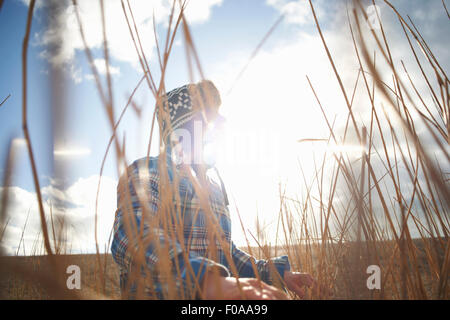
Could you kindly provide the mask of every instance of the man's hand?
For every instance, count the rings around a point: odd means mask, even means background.
[[[219,299],[220,300],[238,300],[242,299],[255,300],[284,300],[288,299],[285,293],[276,288],[254,278],[239,278],[239,285],[235,277],[214,277],[211,273],[209,276],[205,276],[203,283],[203,298],[207,300]]]
[[[305,287],[310,287],[315,286],[316,282],[312,276],[310,274],[304,273],[285,271],[284,276],[284,280],[286,284],[287,288],[295,293],[301,298],[303,299],[305,295]]]

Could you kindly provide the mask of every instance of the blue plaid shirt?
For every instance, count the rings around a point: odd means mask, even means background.
[[[287,255],[267,260],[258,260],[237,248],[231,239],[231,222],[222,187],[210,178],[207,179],[210,208],[218,227],[216,228],[227,246],[221,246],[219,241],[212,241],[207,221],[208,217],[200,206],[200,202],[190,179],[176,165],[179,197],[174,197],[174,203],[178,204],[183,217],[182,222],[184,242],[168,238],[161,225],[150,227],[142,217],[146,209],[152,215],[161,215],[159,194],[165,191],[166,186],[160,186],[160,176],[157,157],[138,159],[128,167],[127,172],[120,180],[118,186],[118,208],[116,212],[114,226],[114,235],[111,247],[112,255],[120,270],[120,285],[123,297],[135,299],[138,284],[145,283],[143,291],[145,297],[162,299],[171,297],[166,293],[170,280],[166,280],[157,267],[159,259],[154,239],[158,240],[160,246],[168,246],[169,258],[171,262],[171,272],[177,292],[176,298],[198,298],[198,289],[207,268],[216,268],[223,276],[256,277],[254,270],[256,270],[260,279],[269,284],[274,284],[275,273],[281,274],[281,280],[285,270],[291,269]],[[135,263],[134,258],[138,249],[144,249],[145,260],[139,273],[139,278],[129,279]],[[167,169],[169,180],[172,185],[174,180],[172,160],[168,154],[167,159]],[[125,222],[126,218],[124,212],[133,212],[134,222]],[[131,224],[135,227],[134,231],[126,232]],[[142,192],[146,203],[145,210],[142,204]],[[216,254],[212,258],[210,254],[212,246]],[[138,243],[144,244],[142,248],[138,248]],[[128,211],[123,209],[131,205]],[[136,232],[141,228],[141,233]]]

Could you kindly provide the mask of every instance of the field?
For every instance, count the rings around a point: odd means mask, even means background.
[[[326,94],[330,88],[320,88],[321,81],[314,78],[314,73],[306,75],[307,89],[326,129],[326,135],[295,140],[300,144],[323,143],[325,151],[315,155],[313,163],[301,163],[290,175],[297,178],[301,191],[292,196],[280,182],[279,191],[279,206],[273,215],[276,237],[268,233],[257,218],[255,234],[249,232],[237,208],[238,221],[249,245],[244,250],[261,259],[267,259],[284,254],[288,255],[292,269],[309,273],[317,280],[318,289],[307,292],[307,299],[429,299],[450,300],[450,214],[450,148],[450,82],[444,70],[449,61],[439,61],[411,18],[401,15],[389,1],[381,1],[396,23],[398,34],[387,34],[380,16],[369,17],[361,1],[349,1],[345,25],[350,49],[355,82],[349,86],[337,62],[341,57],[334,56],[312,1],[306,2],[322,51],[326,56],[328,69],[343,107],[341,126],[337,126],[329,111],[334,103]],[[99,72],[91,47],[87,44],[77,1],[73,1],[74,22],[80,33],[80,42],[91,70],[92,86],[98,93],[111,136],[99,166],[101,178],[107,160],[115,161],[116,171],[128,188],[120,189],[124,232],[137,242],[126,253],[132,253],[133,268],[129,277],[139,277],[150,269],[166,280],[162,295],[170,300],[191,297],[203,290],[195,282],[193,268],[187,263],[184,281],[195,284],[186,293],[179,289],[178,257],[186,257],[186,248],[181,246],[174,259],[170,246],[160,245],[164,241],[181,242],[184,225],[180,225],[179,187],[171,185],[165,156],[162,151],[158,165],[158,215],[154,215],[155,201],[147,183],[132,196],[129,186],[136,187],[136,181],[125,169],[132,159],[127,159],[125,132],[119,132],[118,127],[130,105],[140,122],[141,111],[133,102],[133,95],[141,83],[148,85],[148,93],[155,99],[151,125],[144,131],[150,135],[147,148],[148,156],[153,142],[163,151],[169,142],[175,149],[182,141],[163,140],[162,136],[171,129],[170,115],[164,107],[166,72],[177,32],[183,32],[189,76],[194,83],[194,72],[204,79],[190,27],[184,15],[185,3],[174,1],[168,21],[166,38],[160,39],[154,34],[157,47],[158,72],[149,66],[130,2],[121,0],[121,8],[139,60],[141,79],[118,117],[109,64],[108,40],[103,19],[101,24],[103,32],[100,46],[106,66],[104,73]],[[32,171],[31,179],[36,192],[36,210],[42,229],[36,242],[43,255],[0,256],[0,298],[5,299],[120,299],[118,270],[110,254],[100,254],[98,239],[98,201],[102,185],[98,182],[95,204],[95,254],[67,255],[67,230],[71,223],[58,204],[64,203],[54,191],[54,202],[44,200],[34,149],[28,125],[34,121],[26,116],[31,101],[27,100],[29,72],[27,68],[27,56],[35,1],[30,1],[22,50],[23,113],[23,142]],[[216,257],[216,245],[231,253],[214,217],[206,182],[206,165],[201,164],[196,174],[188,177],[206,221],[208,246],[204,255]],[[7,229],[11,211],[9,188],[16,172],[20,170],[11,139],[5,153],[0,210],[0,245]],[[67,266],[78,265],[81,272],[81,289],[67,289]],[[407,49],[410,65],[390,54],[398,45]],[[280,22],[281,17],[264,37],[249,59],[248,64],[256,57],[261,47]],[[152,280],[138,281],[138,298],[146,298],[144,291],[153,285]],[[379,283],[369,290],[370,270],[379,270]],[[151,261],[143,250],[150,243],[156,253]],[[274,106],[272,113],[290,124]],[[150,230],[145,237],[131,237],[145,230]],[[450,17],[444,0],[441,13]],[[54,110],[47,117],[64,117]],[[153,133],[159,129],[159,141],[154,142]],[[289,292],[289,299],[299,299],[299,295]],[[59,173],[61,178],[69,169],[64,166]],[[102,16],[104,20],[104,2],[100,0]],[[54,81],[52,91],[60,92]],[[246,71],[246,64],[236,80]],[[205,102],[212,100],[206,92]],[[21,237],[23,241],[27,216]],[[229,269],[237,268],[232,261]]]
[[[2,276],[0,284],[3,299],[35,300],[58,299],[48,291],[48,282],[54,282],[54,279],[44,278],[49,276],[49,260],[47,256],[33,256],[23,257],[17,256],[15,257],[2,257],[0,261],[2,266]],[[104,282],[99,281],[99,271],[97,267],[97,256],[93,254],[83,255],[61,255],[57,256],[58,264],[63,268],[72,265],[80,266],[81,273],[81,286],[79,290],[71,289],[83,299],[121,299],[119,280],[119,269],[112,259],[111,255],[100,255],[106,275]],[[400,290],[400,288],[389,288],[383,286],[383,290],[370,290],[366,288],[357,293],[356,288],[361,287],[351,275],[355,272],[346,260],[351,258],[350,245],[347,246],[346,252],[341,255],[340,261],[335,261],[335,269],[330,272],[335,273],[335,279],[327,299],[382,299],[385,291]],[[436,285],[431,274],[432,270],[427,263],[427,252],[420,240],[415,240],[414,245],[416,246],[417,258],[419,262],[419,270],[426,295],[432,297],[433,292],[437,291]],[[263,248],[254,247],[250,249],[257,258],[264,258]],[[387,256],[376,262],[387,266],[391,257],[390,250],[385,250]],[[32,266],[26,275],[19,272],[17,268],[25,265]],[[275,251],[272,247],[271,256],[279,255],[288,253],[280,247]],[[437,255],[438,260],[443,261],[444,257],[442,249]],[[301,255],[307,249],[303,246],[296,249]],[[379,244],[388,247],[394,248],[395,244],[391,243]],[[63,282],[71,274],[60,275]],[[391,274],[382,273],[382,281]],[[313,258],[317,267],[317,250]],[[366,283],[366,279],[362,277],[362,288]],[[394,263],[394,268],[399,268],[398,263]],[[245,251],[249,248],[240,248]]]
[[[24,299],[29,300],[54,299],[48,289],[48,282],[54,282],[46,277],[50,276],[48,272],[50,263],[47,256],[29,256],[25,257],[2,257],[1,261],[3,273],[0,286],[2,294],[2,299]],[[87,299],[92,299],[101,297],[100,292],[108,299],[116,299],[120,298],[120,292],[118,276],[118,270],[110,255],[106,256],[102,256],[102,260],[106,258],[107,263],[106,267],[107,273],[104,292],[98,280],[98,270],[96,270],[96,255],[62,255],[58,256],[58,263],[62,266],[76,265],[80,267],[81,271],[81,290],[73,289],[83,297]],[[26,275],[17,272],[17,266],[25,266],[23,265],[32,266]],[[62,274],[60,278],[63,280],[68,278],[70,274]]]

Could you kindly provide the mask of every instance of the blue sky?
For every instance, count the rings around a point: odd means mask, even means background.
[[[233,146],[235,155],[242,153],[242,148],[250,153],[248,157],[228,159],[218,163],[233,201],[245,215],[245,221],[252,226],[257,211],[270,223],[278,209],[278,182],[292,182],[294,193],[301,183],[291,177],[299,174],[297,160],[300,155],[306,166],[312,168],[311,150],[300,150],[295,143],[296,139],[326,137],[326,128],[306,81],[305,74],[311,78],[329,111],[340,119],[345,116],[345,107],[313,22],[308,1],[266,0],[214,0],[202,1],[192,0],[187,16],[205,75],[216,83],[223,96],[222,113],[227,117],[231,131],[253,140],[258,139],[254,153],[245,149],[247,145]],[[101,163],[111,131],[80,42],[69,5],[62,4],[60,14],[46,22],[42,1],[38,3],[33,19],[28,57],[29,68],[28,113],[29,125],[41,186],[48,197],[59,195],[75,208],[70,214],[81,225],[92,222],[92,190],[95,190]],[[16,192],[15,211],[21,216],[12,221],[9,252],[15,251],[14,238],[23,225],[24,213],[30,208],[34,211],[34,190],[29,162],[22,143],[21,49],[25,27],[28,1],[7,0],[0,12],[0,100],[11,94],[0,110],[0,171],[4,169],[7,143],[10,138],[16,138],[17,163],[12,182]],[[124,25],[123,14],[117,1],[111,1],[107,14],[109,32],[115,113],[117,117],[142,74],[126,29],[120,28]],[[345,83],[350,87],[356,78],[357,68],[345,20],[345,1],[314,1],[320,21]],[[445,68],[449,64],[448,41],[448,21],[440,1],[402,1],[395,2],[400,12],[410,14]],[[119,129],[120,138],[126,133],[128,162],[145,155],[154,98],[144,82],[133,99],[143,112],[139,120],[132,109],[128,110]],[[150,25],[153,9],[157,22],[158,39],[163,43],[167,28],[167,1],[160,0],[151,9],[148,1],[132,2],[144,39],[144,46],[154,76],[158,79],[159,71]],[[114,216],[117,173],[114,155],[111,151],[106,164],[101,218],[104,223],[101,239],[106,239]],[[166,76],[166,86],[168,90],[189,82],[183,38],[181,29],[175,41]],[[102,68],[101,23],[95,13],[99,6],[96,1],[79,1],[88,36],[98,66]],[[395,19],[385,6],[380,5],[382,16],[395,47],[393,54],[396,61],[405,60],[413,69],[412,58],[404,55],[406,48]],[[252,52],[282,12],[285,18],[264,45],[241,79],[235,83],[236,76],[246,64]],[[64,92],[66,99],[52,104],[51,78],[52,70],[63,74],[53,85],[56,93]],[[79,250],[92,250],[92,234],[88,231],[75,247]],[[52,107],[65,111],[64,119],[53,119]],[[63,39],[55,37],[53,32],[63,27]],[[31,223],[28,241],[33,241],[35,234]],[[249,119],[254,124],[249,133],[247,126]],[[364,108],[361,102],[360,115],[364,119]],[[225,95],[234,83],[234,88],[230,95]],[[64,181],[53,181],[63,176]]]

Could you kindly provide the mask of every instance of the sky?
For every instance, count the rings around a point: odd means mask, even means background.
[[[279,185],[288,186],[293,195],[302,189],[299,161],[310,178],[314,168],[314,152],[320,152],[320,144],[297,144],[298,139],[327,138],[327,128],[305,76],[311,80],[330,119],[336,118],[337,128],[342,127],[346,116],[346,107],[313,20],[309,3],[303,0],[191,0],[188,4],[186,15],[205,76],[216,84],[222,96],[221,112],[227,119],[228,140],[223,142],[217,165],[222,174],[231,202],[230,208],[235,242],[243,246],[245,242],[237,215],[238,210],[246,226],[254,232],[256,215],[269,226],[274,226],[279,209]],[[47,20],[45,1],[38,1],[33,16],[28,56],[28,121],[46,213],[50,212],[50,203],[69,218],[69,246],[73,252],[94,252],[94,219],[95,197],[101,163],[112,132],[86,57],[71,1],[61,1]],[[0,108],[0,177],[4,176],[9,140],[16,158],[10,189],[10,218],[2,246],[7,254],[29,254],[39,234],[39,221],[35,190],[22,133],[22,70],[21,55],[28,5],[27,0],[6,0],[0,12],[0,101],[10,94],[9,98]],[[118,0],[107,0],[105,7],[106,23],[114,97],[114,111],[117,118],[143,74]],[[359,70],[346,20],[346,8],[350,1],[313,1],[319,22],[348,92],[355,82]],[[446,70],[450,61],[448,46],[449,22],[440,0],[392,0],[401,14],[409,14]],[[132,107],[127,111],[118,129],[119,138],[126,141],[128,163],[146,155],[154,103],[153,96],[145,82],[137,90],[134,100],[140,115]],[[142,44],[155,78],[159,79],[159,65],[153,33],[153,15],[159,42],[164,43],[170,11],[170,0],[130,1],[142,39]],[[110,152],[105,165],[99,204],[99,235],[100,249],[107,242],[114,218],[118,173],[114,153]],[[103,82],[106,68],[103,54],[100,6],[99,1],[79,0],[79,8],[87,40]],[[199,79],[198,71],[190,80],[183,36],[181,29],[174,40],[174,48],[169,60],[165,86],[169,90]],[[407,44],[395,17],[385,4],[379,3],[380,12],[392,45],[394,62],[404,61],[414,76],[419,72],[407,50]],[[253,51],[283,13],[284,18],[248,65]],[[355,109],[361,120],[367,113],[368,102],[356,98]],[[19,240],[25,225],[24,242],[18,251]],[[158,154],[157,141],[151,151],[152,156]],[[349,144],[349,150],[354,147],[355,158],[361,150]],[[246,65],[245,72],[237,78]]]

